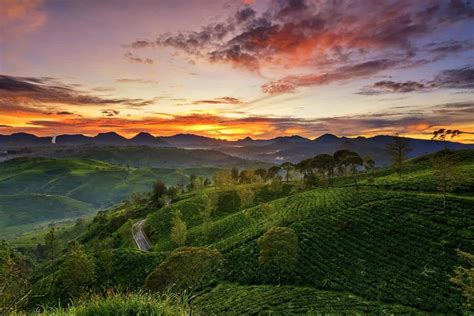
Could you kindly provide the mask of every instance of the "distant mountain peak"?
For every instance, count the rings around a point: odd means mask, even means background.
[[[149,133],[145,132],[141,132],[135,135],[135,136],[130,139],[132,140],[146,140],[157,139],[154,136]]]
[[[324,134],[315,139],[315,141],[332,141],[339,140],[339,136],[338,138],[336,135],[328,133]]]
[[[96,136],[94,138],[95,141],[104,142],[120,142],[127,141],[125,140],[127,139],[120,135],[115,132],[107,132],[103,133],[100,133]]]
[[[122,136],[115,132],[104,132],[102,133],[98,133],[96,137],[101,136],[116,136],[124,138]]]

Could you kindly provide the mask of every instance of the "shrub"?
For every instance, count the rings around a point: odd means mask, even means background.
[[[205,248],[193,247],[184,247],[173,251],[168,258],[159,265],[145,280],[145,289],[162,292],[168,289],[175,291],[192,290],[201,286],[215,274],[220,264],[221,258],[220,253],[216,250],[210,250]]]

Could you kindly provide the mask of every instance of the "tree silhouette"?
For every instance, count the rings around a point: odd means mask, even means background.
[[[312,167],[317,169],[323,181],[323,186],[327,186],[327,185],[331,184],[331,179],[335,164],[335,160],[334,160],[333,156],[326,154],[322,154],[315,156],[312,161]]]
[[[343,159],[343,164],[350,167],[354,181],[355,186],[357,191],[359,190],[357,175],[358,171],[358,167],[363,165],[363,160],[358,153],[350,151],[348,152],[347,152]]]
[[[345,164],[344,158],[345,158],[350,151],[348,150],[342,149],[344,150],[339,150],[335,152],[334,152],[333,156],[336,167],[341,171],[343,175],[346,175],[347,171],[347,167]]]
[[[390,156],[395,170],[401,179],[402,174],[403,162],[405,161],[407,154],[413,149],[409,145],[409,139],[401,137],[397,135],[393,137],[393,142],[386,145],[386,151]]]
[[[433,136],[432,139],[444,142],[444,148],[441,153],[434,154],[432,160],[431,160],[433,168],[433,174],[437,184],[438,189],[442,192],[443,200],[443,208],[447,207],[446,206],[447,193],[451,191],[455,188],[457,184],[455,171],[454,166],[455,166],[455,162],[452,155],[450,155],[450,151],[447,149],[446,138],[449,137],[453,138],[459,136],[462,132],[458,130],[452,130],[443,128],[433,132]]]

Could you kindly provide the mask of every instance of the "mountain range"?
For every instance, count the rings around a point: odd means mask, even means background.
[[[381,135],[370,137],[358,137],[354,138],[340,137],[330,134],[325,134],[313,140],[296,135],[292,136],[283,136],[270,139],[253,139],[249,137],[234,141],[230,141],[190,134],[179,134],[171,136],[160,136],[156,137],[148,133],[142,132],[132,138],[128,139],[114,132],[99,134],[93,137],[80,134],[72,135],[62,135],[51,137],[40,137],[25,133],[18,133],[10,135],[0,135],[0,149],[7,149],[13,147],[58,146],[80,145],[99,146],[139,146],[162,147],[172,147],[188,149],[210,149],[219,151],[236,157],[273,163],[280,163],[286,161],[297,162],[308,157],[323,153],[331,154],[335,151],[341,149],[353,150],[364,156],[369,155],[375,159],[378,165],[384,165],[389,161],[385,149],[387,145],[393,141],[393,136]],[[455,150],[464,149],[474,149],[474,144],[466,144],[447,141],[445,143],[438,141],[415,139],[409,138],[412,150],[407,157],[418,156],[441,150],[445,147]]]

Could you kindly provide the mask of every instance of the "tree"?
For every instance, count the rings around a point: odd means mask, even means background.
[[[158,180],[153,185],[152,200],[156,203],[160,203],[160,200],[163,195],[166,194],[167,190],[166,186],[162,181]]]
[[[239,197],[240,201],[240,205],[242,209],[244,209],[251,206],[253,204],[255,196],[255,194],[253,190],[247,187],[241,187],[237,189],[237,193]]]
[[[77,297],[85,293],[92,285],[96,279],[94,262],[85,250],[83,246],[75,242],[71,244],[70,248],[65,257],[63,262],[60,267],[59,272],[60,279],[63,285],[64,289],[70,297]]]
[[[250,184],[254,182],[255,182],[255,174],[253,170],[247,170],[245,169],[241,171],[239,177],[239,183],[244,184]]]
[[[312,186],[315,184],[316,180],[313,170],[312,162],[313,160],[312,158],[308,158],[303,160],[296,165],[296,169],[303,174],[303,175],[306,185]]]
[[[216,250],[211,250],[206,248],[194,247],[184,247],[175,250],[145,279],[145,288],[154,291],[161,291],[170,290],[180,292],[184,290],[191,291],[202,286],[207,281],[217,272],[221,262],[221,254]]]
[[[256,169],[254,173],[255,173],[256,176],[260,177],[262,181],[266,181],[267,179],[267,170],[264,168],[258,168],[260,169]]]
[[[442,191],[443,199],[443,208],[446,208],[446,203],[447,193],[453,190],[457,185],[455,170],[454,166],[455,162],[450,152],[447,148],[446,139],[449,135],[452,138],[459,136],[462,132],[458,130],[442,129],[433,132],[432,140],[438,140],[444,142],[444,150],[438,153],[433,155],[432,161],[433,170],[433,174],[437,184],[438,190]]]
[[[234,179],[230,171],[226,170],[221,170],[223,171],[218,171],[214,173],[214,182],[217,188],[221,188],[222,189],[226,187],[230,186],[234,184]]]
[[[285,181],[288,182],[289,182],[291,174],[292,169],[293,171],[294,165],[290,162],[285,162],[280,166],[285,172]]]
[[[316,168],[321,176],[322,180],[322,185],[325,186],[329,185],[331,182],[331,178],[333,173],[335,162],[333,156],[326,154],[321,154],[314,157],[311,164],[312,168]]]
[[[190,177],[190,183],[188,185],[188,190],[190,191],[194,190],[194,187],[196,179],[197,178],[195,174],[191,174]]]
[[[436,153],[431,160],[432,165],[433,169],[433,175],[435,179],[437,186],[438,190],[441,191],[443,198],[443,209],[446,205],[447,194],[455,189],[457,185],[456,175],[454,166],[455,166],[453,158],[447,151]]]
[[[470,268],[459,266],[454,269],[454,275],[450,278],[451,282],[458,286],[462,289],[462,293],[465,299],[465,304],[466,309],[471,310],[474,308],[474,255],[469,253],[463,252],[458,249],[458,255],[464,259],[470,264]]]
[[[447,150],[447,147],[446,138],[449,137],[453,138],[458,136],[463,133],[463,132],[459,130],[455,130],[447,129],[442,128],[433,132],[433,135],[432,140],[435,140],[442,141],[444,145],[444,150]]]
[[[357,191],[359,189],[358,185],[357,176],[357,169],[358,167],[363,165],[363,160],[359,155],[358,153],[350,151],[345,156],[343,160],[343,164],[346,166],[349,166],[353,176],[354,182]]]
[[[4,315],[17,314],[13,313],[24,305],[25,305],[31,291],[31,267],[26,258],[16,251],[8,244],[4,240],[0,244],[0,314]]]
[[[267,174],[267,179],[270,180],[274,179],[274,178],[278,177],[278,175],[281,169],[279,166],[273,166],[269,168],[268,167]]]
[[[298,237],[293,229],[284,227],[272,227],[263,235],[257,241],[260,248],[260,255],[259,260],[261,264],[275,265],[278,273],[278,285],[281,285],[281,276],[282,272],[289,271],[293,267],[297,260],[298,248]]]
[[[171,235],[171,240],[179,247],[180,247],[184,246],[186,241],[187,235],[187,226],[185,222],[182,218],[182,214],[180,210],[175,210],[173,214],[172,222]]]
[[[367,173],[368,179],[369,180],[367,180],[369,184],[373,184],[374,182],[374,178],[375,162],[373,158],[369,156],[366,156],[364,159],[364,167]]]
[[[409,144],[409,139],[401,137],[397,135],[393,137],[393,142],[386,145],[386,150],[391,158],[394,169],[401,179],[402,176],[402,171],[403,163],[405,160],[407,155],[412,149]]]
[[[231,169],[231,177],[234,183],[238,183],[239,181],[239,170],[235,167]]]
[[[165,194],[171,199],[169,200],[173,201],[177,198],[179,191],[177,187],[172,186],[167,189],[167,193]]]
[[[203,224],[203,232],[206,238],[208,238],[210,227],[212,214],[215,208],[215,204],[213,199],[207,195],[203,195],[203,204],[199,211],[200,216]]]
[[[111,280],[113,272],[113,259],[114,255],[113,250],[113,241],[111,237],[107,238],[93,241],[92,244],[92,250],[93,254],[96,259],[96,264],[97,264],[96,268],[99,276],[104,277],[105,281],[105,285],[107,288]]]
[[[61,242],[56,232],[56,231],[55,227],[52,227],[45,236],[44,239],[46,250],[46,254],[47,258],[51,260],[51,262],[55,260],[58,256],[61,250],[62,246]]]
[[[333,155],[335,166],[337,167],[341,174],[346,175],[347,171],[347,167],[344,160],[345,158],[350,152],[349,150],[342,149],[342,150],[335,151]]]
[[[200,176],[198,177],[196,177],[192,183],[192,189],[195,190],[200,190],[205,187],[204,183],[205,181],[204,177]]]

